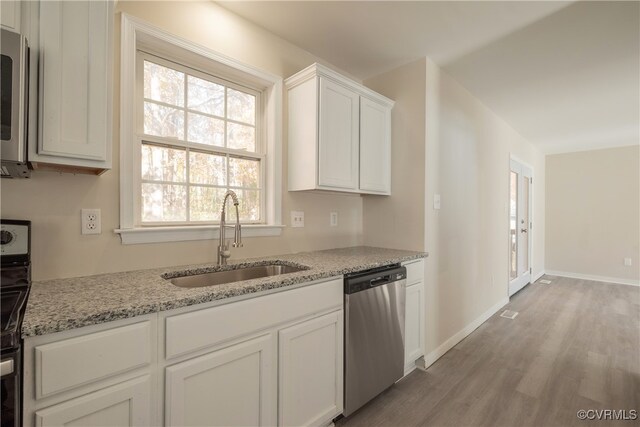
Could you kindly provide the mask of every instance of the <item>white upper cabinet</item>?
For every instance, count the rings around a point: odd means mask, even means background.
[[[288,168],[290,191],[319,190],[337,191],[368,194],[390,195],[391,137],[391,112],[393,101],[319,64],[315,64],[285,80],[288,91]]]
[[[20,1],[16,0],[2,0],[0,3],[0,22],[2,27],[9,30],[16,32],[20,32],[20,26],[21,8]]]
[[[360,189],[364,192],[390,194],[391,144],[391,113],[390,108],[362,95],[360,99],[360,162],[359,177]]]
[[[319,147],[319,171],[318,182],[319,186],[356,190],[358,186],[358,181],[359,121],[359,95],[349,89],[321,76],[320,84]]]
[[[76,172],[99,173],[111,168],[112,100],[112,63],[113,1],[40,1],[39,20],[39,52],[40,86],[39,90],[40,118],[40,135],[37,147],[31,144],[30,159],[36,168],[47,166],[62,170],[72,170]]]

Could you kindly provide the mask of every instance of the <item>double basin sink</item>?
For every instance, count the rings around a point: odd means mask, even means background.
[[[199,274],[178,276],[179,277],[165,278],[174,285],[183,288],[194,288],[219,285],[235,282],[259,278],[274,276],[301,271],[310,269],[309,267],[285,265],[281,263],[274,262],[270,264],[255,266],[232,268],[228,270],[211,272]]]

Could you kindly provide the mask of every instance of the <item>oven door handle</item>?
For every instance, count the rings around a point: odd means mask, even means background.
[[[0,376],[3,377],[6,375],[11,375],[14,371],[14,359],[10,359],[0,362]]]

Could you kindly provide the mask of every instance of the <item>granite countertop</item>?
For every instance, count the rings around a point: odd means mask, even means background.
[[[111,321],[213,301],[265,291],[395,263],[426,257],[427,253],[369,247],[346,248],[246,259],[230,259],[227,266],[208,264],[172,267],[33,282],[22,327],[22,336],[27,337],[48,334]],[[309,268],[298,272],[200,288],[181,288],[173,285],[165,278],[231,269],[240,266],[254,266],[276,262],[280,264]]]

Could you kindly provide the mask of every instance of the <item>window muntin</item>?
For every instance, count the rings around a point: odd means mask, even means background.
[[[139,51],[138,65],[142,75],[139,95],[140,121],[138,128],[140,151],[139,219],[141,225],[160,225],[217,223],[223,198],[227,189],[235,190],[240,200],[240,218],[243,223],[264,223],[264,156],[260,125],[261,105],[260,92]],[[229,209],[230,219],[235,219],[235,210]]]

